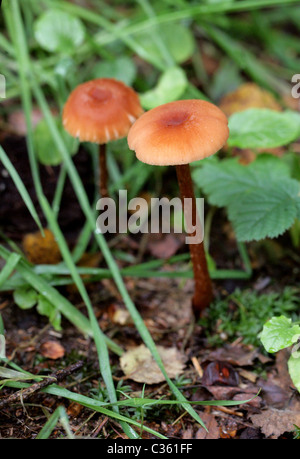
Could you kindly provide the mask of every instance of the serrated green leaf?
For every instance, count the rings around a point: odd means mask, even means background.
[[[76,17],[66,12],[58,10],[52,10],[48,10],[39,17],[36,22],[34,28],[35,37],[40,46],[46,50],[52,52],[70,53],[83,43],[85,36],[85,29],[82,22]]]
[[[296,355],[292,353],[288,361],[288,367],[289,373],[293,382],[293,383],[299,392],[300,392],[300,356],[299,351]]]
[[[29,309],[33,307],[37,302],[37,293],[34,289],[26,287],[19,287],[21,288],[15,290],[13,294],[13,297],[16,304],[22,309]]]
[[[295,115],[292,111],[280,112],[268,109],[252,108],[244,111],[235,113],[230,116],[228,124],[230,133],[228,141],[228,145],[232,147],[247,148],[271,148],[286,145],[296,139],[299,135],[300,122],[299,117]]]
[[[145,93],[140,95],[141,105],[146,109],[151,109],[157,106],[179,99],[184,92],[187,86],[188,82],[185,73],[181,68],[177,67],[172,67],[165,71],[161,76],[156,87],[153,89]]]
[[[296,342],[300,336],[300,326],[292,323],[291,319],[285,316],[281,315],[281,316],[272,318],[264,325],[263,330],[260,336],[261,341],[267,352],[273,353],[290,346]]]
[[[299,184],[292,179],[287,179],[277,182],[266,183],[264,187],[260,190],[253,189],[244,196],[233,204],[228,205],[228,212],[229,218],[232,222],[235,230],[237,239],[241,241],[261,240],[267,237],[274,238],[282,234],[293,225],[298,213],[297,200],[299,200]]]
[[[218,206],[227,206],[229,218],[232,221],[238,240],[242,241],[257,240],[267,237],[276,237],[292,226],[300,210],[300,187],[298,182],[290,177],[290,170],[287,164],[271,155],[260,155],[257,160],[246,166],[241,165],[234,159],[225,160],[217,162],[206,162],[202,168],[194,169],[193,178],[199,187],[205,191],[211,204]]]

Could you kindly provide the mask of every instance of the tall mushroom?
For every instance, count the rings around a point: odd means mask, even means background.
[[[137,158],[144,163],[163,166],[170,165],[175,165],[180,189],[181,198],[184,206],[184,198],[191,198],[192,204],[192,218],[193,224],[199,220],[197,214],[196,203],[190,171],[189,163],[203,159],[215,153],[226,143],[229,133],[227,119],[223,112],[216,106],[208,102],[200,100],[181,100],[159,106],[143,114],[133,125],[128,134],[128,144],[130,149],[135,150]],[[193,309],[196,315],[206,308],[213,298],[212,285],[207,266],[204,249],[202,241],[195,244],[189,244],[194,273],[195,287],[193,302]]]
[[[81,141],[93,142],[99,144],[100,184],[100,193],[102,197],[108,197],[107,184],[108,177],[106,159],[106,145],[109,141],[119,139],[125,137],[133,123],[143,112],[137,93],[131,88],[127,86],[123,83],[114,79],[106,78],[102,78],[89,81],[78,86],[75,89],[70,95],[64,107],[63,114],[63,125],[67,132]]]

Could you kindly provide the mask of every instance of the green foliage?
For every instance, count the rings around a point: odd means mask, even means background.
[[[185,72],[179,67],[172,67],[165,71],[161,76],[155,88],[146,92],[140,96],[142,106],[146,109],[151,109],[159,105],[177,100],[182,96],[187,86],[188,82]]]
[[[33,134],[33,138],[36,154],[40,163],[44,165],[56,166],[62,163],[62,157],[53,139],[53,137],[45,120],[41,120],[36,126]],[[60,118],[54,118],[55,123],[61,134],[65,139],[70,148],[68,150],[72,156],[77,152],[78,146],[78,141],[70,136],[63,129],[62,124]]]
[[[228,141],[228,145],[232,147],[247,148],[271,148],[286,145],[296,139],[300,134],[300,115],[296,112],[289,111],[279,112],[270,109],[253,108],[240,112],[235,113],[229,117],[229,127],[230,135]]]
[[[161,24],[157,30],[152,28],[146,32],[136,34],[135,38],[140,45],[146,50],[148,54],[154,57],[158,60],[162,60],[163,56],[162,49],[157,39],[157,35],[158,35],[168,50],[175,63],[182,63],[192,56],[195,47],[195,43],[193,35],[187,27],[177,23]]]
[[[300,327],[299,323],[293,323],[291,318],[287,318],[286,316],[281,316],[277,317],[272,317],[264,326],[260,336],[261,341],[266,351],[272,353],[277,352],[282,349],[287,348],[297,343],[300,337]],[[288,367],[291,378],[295,386],[300,393],[300,358],[299,345],[295,345],[292,349],[290,357],[288,361]]]
[[[50,322],[56,331],[61,331],[61,315],[57,308],[44,297],[40,294],[36,292],[33,288],[27,287],[20,287],[14,291],[13,296],[15,303],[22,309],[30,309],[37,305],[37,311],[42,315],[48,317]]]
[[[265,322],[270,319],[275,315],[280,315],[288,314],[296,317],[296,314],[299,310],[300,302],[299,293],[294,289],[287,286],[281,294],[277,293],[259,294],[256,292],[247,290],[243,291],[237,290],[232,294],[223,300],[217,300],[210,306],[207,318],[201,319],[200,323],[204,326],[209,343],[213,345],[222,345],[225,340],[233,341],[239,337],[243,337],[244,344],[260,345],[260,340],[258,336]]]
[[[70,53],[76,50],[76,47],[80,46],[83,42],[85,37],[85,29],[81,21],[77,18],[68,13],[57,10],[47,10],[36,21],[34,30],[36,39],[39,45],[46,50],[51,52],[66,53]]]
[[[104,60],[96,64],[93,68],[91,78],[114,78],[120,81],[122,81],[129,86],[133,84],[137,74],[137,69],[135,64],[133,60],[126,56],[122,56],[117,58],[110,61],[108,60]]]
[[[229,159],[221,161],[206,161],[202,168],[196,168],[193,173],[193,177],[196,183],[207,194],[210,203],[217,206],[225,206],[236,233],[237,239],[243,241],[259,240],[268,237],[274,238],[281,234],[291,227],[300,214],[300,183],[291,177],[290,169],[286,163],[271,155],[260,155],[255,161],[246,166],[240,165],[236,159]]]
[[[260,336],[261,341],[267,351],[268,352],[273,353],[290,346],[296,342],[300,336],[300,326],[292,323],[291,319],[282,315],[278,317],[273,317],[264,325],[263,330]]]

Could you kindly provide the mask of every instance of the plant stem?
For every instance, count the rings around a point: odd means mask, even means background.
[[[193,244],[189,244],[190,253],[194,272],[195,288],[193,300],[193,309],[196,315],[198,315],[207,307],[208,307],[213,298],[212,283],[209,274],[205,254],[203,241]],[[198,219],[196,201],[191,177],[189,164],[186,165],[180,165],[176,166],[177,175],[184,211],[186,211],[186,204],[185,199],[188,198],[192,199],[192,225],[195,226]],[[188,231],[188,235],[191,237],[195,236],[195,231],[192,233]]]
[[[107,181],[108,183],[108,172],[107,168],[106,151],[106,144],[100,144],[99,147],[99,156],[100,176],[100,194],[101,198],[104,198],[109,197],[108,192]]]

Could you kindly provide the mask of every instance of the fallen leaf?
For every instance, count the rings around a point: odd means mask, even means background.
[[[268,91],[259,87],[259,86],[254,83],[249,82],[241,85],[236,90],[229,93],[224,96],[221,100],[219,105],[221,110],[228,116],[234,113],[246,110],[250,108],[267,108],[272,109],[277,111],[281,111],[282,109],[281,105],[277,101],[273,95]]]
[[[219,439],[220,437],[220,432],[218,424],[215,417],[211,414],[207,413],[201,413],[201,418],[205,425],[208,430],[208,432],[203,428],[201,428],[196,432],[195,437],[197,439]]]
[[[22,110],[16,110],[9,115],[8,120],[8,124],[11,130],[16,134],[20,136],[26,136],[27,132],[27,126],[24,111]],[[43,114],[41,110],[37,107],[32,109],[31,114],[31,123],[34,128],[43,118]],[[58,114],[57,110],[51,109],[52,115],[54,116]]]
[[[148,245],[149,252],[157,258],[165,259],[169,258],[174,255],[175,255],[178,250],[182,245],[183,241],[182,238],[176,237],[172,234],[167,234],[162,240],[150,242]]]
[[[258,357],[258,350],[250,350],[246,348],[239,346],[226,345],[216,350],[211,352],[205,359],[211,361],[219,360],[228,362],[232,365],[239,366],[248,366],[252,365],[253,361]]]
[[[256,408],[260,408],[262,404],[262,398],[258,396],[257,396],[245,404],[242,405],[241,408],[245,408],[245,405],[248,405]],[[245,393],[238,393],[240,394],[236,394],[233,398],[233,400],[238,401],[248,400],[249,398],[249,394]]]
[[[250,108],[268,108],[277,111],[282,111],[282,106],[277,101],[273,94],[266,90],[251,82],[247,82],[238,87],[236,90],[225,95],[220,102],[220,108],[226,115],[228,117],[234,113],[241,112]],[[254,151],[250,149],[242,149],[234,147],[231,151],[232,156],[238,156],[240,163],[246,165],[255,160],[257,153],[263,153],[267,152],[276,156],[281,156],[285,153],[283,148],[278,148],[258,149]]]
[[[58,264],[61,260],[61,255],[59,247],[52,232],[48,229],[44,229],[44,237],[41,232],[29,233],[25,235],[22,242],[24,251],[27,258],[32,264]]]
[[[239,382],[239,378],[238,374],[231,365],[225,362],[217,361],[210,363],[205,367],[202,380],[202,384],[207,387],[208,386],[217,385],[234,386],[238,386]]]
[[[74,417],[78,417],[78,416],[81,412],[83,408],[83,406],[75,402],[72,402],[69,406],[67,410],[68,417],[69,416]]]
[[[298,412],[287,410],[280,410],[273,408],[263,411],[259,414],[249,415],[255,427],[260,427],[262,432],[267,437],[277,438],[286,432],[290,432],[295,429],[294,425],[300,425],[300,413]]]
[[[65,353],[65,349],[64,348],[61,344],[56,341],[47,341],[42,344],[40,348],[40,351],[43,356],[43,357],[48,358],[54,360],[56,360],[63,357]]]
[[[125,375],[131,379],[137,382],[149,384],[156,384],[165,380],[165,379],[149,350],[143,344],[135,348],[127,351],[120,359],[121,368]],[[169,378],[174,378],[183,373],[184,368],[183,357],[176,348],[167,348],[160,346],[156,346],[162,360]]]

